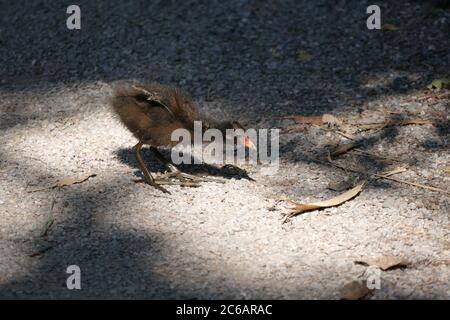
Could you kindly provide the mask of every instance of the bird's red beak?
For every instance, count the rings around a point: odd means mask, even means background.
[[[246,148],[256,150],[256,148],[252,141],[251,140],[249,136],[246,136],[245,139],[245,146]]]

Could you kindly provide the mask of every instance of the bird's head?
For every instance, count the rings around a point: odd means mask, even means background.
[[[233,135],[238,138],[237,140],[239,144],[241,142],[243,141],[245,148],[249,149],[256,150],[256,147],[249,135],[247,133],[244,127],[237,121],[228,121],[223,123],[222,130],[225,135],[226,139],[227,138],[226,133],[226,129],[234,129],[236,133],[237,134]],[[238,139],[242,137],[243,135],[244,139]]]

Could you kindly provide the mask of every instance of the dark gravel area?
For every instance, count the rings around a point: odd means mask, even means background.
[[[345,283],[363,279],[369,268],[353,263],[357,256],[397,255],[410,261],[409,267],[381,272],[381,287],[366,298],[379,299],[448,299],[450,294],[450,195],[384,180],[370,181],[358,197],[338,207],[306,213],[283,225],[285,208],[274,201],[282,195],[298,201],[324,200],[338,195],[326,186],[342,179],[356,180],[359,176],[310,160],[349,140],[327,128],[297,124],[279,117],[296,114],[313,115],[331,114],[347,121],[383,122],[393,118],[418,118],[431,120],[434,124],[386,127],[376,132],[360,133],[362,150],[398,160],[389,162],[348,153],[338,158],[337,163],[373,173],[391,169],[400,164],[409,166],[398,178],[450,190],[449,117],[449,90],[432,91],[424,89],[432,80],[450,77],[450,12],[443,1],[379,1],[383,24],[395,24],[399,31],[367,30],[367,1],[260,1],[77,1],[81,9],[81,30],[70,31],[66,28],[67,4],[57,1],[0,1],[0,298],[124,298],[339,299]],[[206,183],[198,188],[169,187],[173,194],[167,197],[151,187],[131,181],[140,174],[131,150],[135,140],[116,119],[107,103],[114,81],[131,79],[179,85],[189,93],[202,110],[218,118],[233,118],[252,128],[283,128],[280,140],[281,166],[278,175],[265,176],[258,167],[243,167],[254,180],[231,178],[224,184]],[[62,178],[90,172],[97,175],[83,183],[41,192],[28,192]],[[66,290],[66,266],[78,264],[82,271],[82,290]],[[155,163],[149,151],[144,154],[147,162]],[[43,234],[47,221],[53,221],[51,227]]]

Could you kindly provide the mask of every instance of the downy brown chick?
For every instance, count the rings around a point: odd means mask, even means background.
[[[202,121],[202,131],[213,128],[220,130],[225,137],[226,129],[244,129],[237,121],[216,121],[201,114],[186,94],[179,88],[153,83],[152,84],[124,84],[116,86],[111,103],[115,112],[119,115],[120,119],[139,141],[134,148],[135,156],[142,171],[146,182],[163,192],[170,193],[159,184],[175,184],[170,182],[157,182],[143,161],[140,151],[142,145],[149,145],[151,150],[155,155],[169,170],[172,176],[176,176],[194,181],[211,181],[211,179],[197,177],[181,172],[171,161],[167,159],[158,151],[157,147],[167,146],[172,147],[179,142],[171,140],[171,135],[174,130],[182,128],[186,129],[193,134],[194,128],[194,121]],[[244,143],[247,148],[255,148],[249,137],[245,137]],[[186,186],[191,183],[181,183]]]

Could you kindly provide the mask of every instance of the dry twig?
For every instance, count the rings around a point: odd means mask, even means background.
[[[364,171],[346,167],[329,161],[328,162],[306,155],[310,159],[319,163],[332,165],[332,166],[343,170],[347,172],[348,171],[368,176],[370,178],[378,178],[385,179],[393,181],[400,183],[409,185],[437,192],[445,193],[450,195],[450,191],[432,186],[430,186],[423,184],[411,181],[404,180],[393,178],[388,175],[378,174],[369,174]]]

